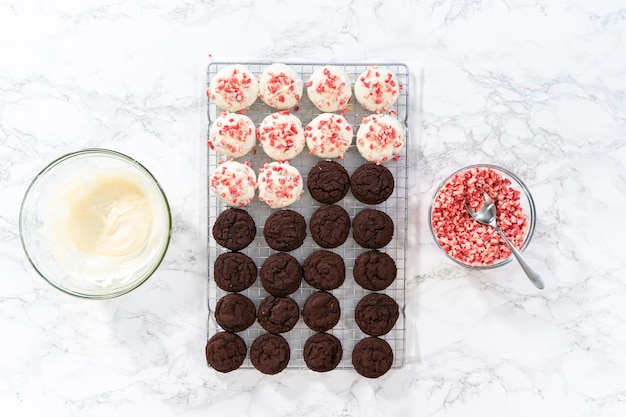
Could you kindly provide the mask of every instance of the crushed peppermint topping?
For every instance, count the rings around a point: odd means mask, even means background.
[[[436,194],[431,213],[431,222],[434,235],[442,249],[450,256],[468,265],[490,265],[506,259],[511,255],[511,251],[493,228],[479,223],[470,217],[465,208],[465,201],[473,210],[478,210],[483,203],[483,191],[487,192],[493,199],[496,206],[498,224],[504,233],[511,241],[516,248],[521,249],[528,231],[528,219],[524,213],[521,204],[521,192],[513,187],[511,181],[489,167],[474,167],[453,175]]]
[[[244,72],[241,76],[237,76],[237,70],[234,70],[232,75],[230,77],[218,79],[215,91],[216,94],[221,94],[225,99],[239,103],[243,103],[246,99],[245,92],[249,87],[253,80]]]

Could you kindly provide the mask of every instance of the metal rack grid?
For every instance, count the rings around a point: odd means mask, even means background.
[[[409,130],[406,124],[408,116],[409,72],[406,65],[395,63],[285,63],[290,66],[306,81],[316,68],[325,65],[340,66],[347,72],[353,85],[356,78],[372,64],[388,68],[396,74],[402,86],[397,102],[389,111],[396,111],[399,120],[406,126],[406,145],[403,149],[399,160],[387,162],[385,166],[394,174],[395,190],[386,202],[373,206],[364,204],[355,199],[350,192],[337,204],[346,209],[351,219],[361,210],[367,207],[383,210],[393,219],[395,227],[393,239],[382,251],[387,253],[395,260],[398,270],[397,277],[393,284],[381,292],[390,296],[398,302],[401,314],[392,331],[381,337],[389,343],[394,354],[393,369],[404,366],[406,341],[404,312],[405,302],[406,256],[408,220],[408,158]],[[360,331],[354,320],[354,309],[357,303],[368,291],[361,288],[353,279],[352,271],[355,259],[366,250],[355,243],[350,233],[346,242],[337,248],[330,250],[342,256],[346,265],[346,280],[340,288],[330,291],[340,300],[341,318],[338,324],[327,332],[337,336],[342,343],[344,354],[337,369],[352,369],[351,356],[354,345],[367,335]],[[217,287],[213,279],[213,264],[218,255],[227,251],[216,243],[212,236],[212,228],[217,216],[228,207],[207,190],[208,224],[208,300],[207,339],[221,330],[213,315],[216,303],[226,292]],[[257,235],[253,242],[241,252],[251,257],[259,269],[266,257],[275,252],[264,243],[263,230],[265,220],[274,210],[256,199],[244,208],[252,215],[257,227]],[[304,344],[315,332],[307,327],[301,318],[291,331],[282,334],[290,344],[291,356],[287,369],[308,369],[302,357]],[[217,72],[226,66],[237,63],[246,66],[257,76],[272,62],[214,62],[207,66],[207,85]],[[306,96],[306,86],[302,101],[290,111],[300,118],[304,126],[321,113]],[[312,214],[321,205],[310,196],[305,187],[305,192],[300,200],[288,207],[302,214],[308,222]],[[362,108],[353,96],[344,115],[356,132],[362,118],[372,113]],[[289,162],[300,171],[305,183],[310,169],[321,159],[308,154],[306,150]],[[366,162],[360,155],[353,142],[342,160],[338,160],[351,175],[355,169]],[[289,253],[302,263],[314,251],[321,249],[313,240],[307,230],[308,235],[301,247]],[[264,117],[276,111],[258,100],[245,112],[258,126]],[[261,147],[255,147],[255,152],[237,159],[241,162],[248,161],[256,171],[271,159],[265,155]],[[258,309],[260,302],[268,295],[258,280],[248,289],[240,293],[249,297]],[[253,326],[239,334],[249,348],[252,342],[265,331],[256,321]],[[308,296],[316,291],[303,280],[299,290],[291,295],[301,309]],[[209,150],[207,145],[207,173],[210,178],[220,160],[226,159]],[[222,112],[212,101],[208,100],[208,126]],[[248,356],[241,368],[253,368]]]

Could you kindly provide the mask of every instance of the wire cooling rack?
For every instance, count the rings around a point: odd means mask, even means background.
[[[389,343],[394,354],[393,369],[404,366],[406,341],[404,316],[408,217],[408,158],[409,130],[407,125],[409,96],[409,70],[404,63],[286,63],[300,75],[305,83],[314,70],[323,65],[340,66],[350,77],[353,86],[357,77],[372,64],[387,68],[395,73],[402,87],[397,102],[388,111],[394,111],[406,128],[406,142],[399,159],[385,163],[395,177],[395,190],[388,200],[378,205],[365,205],[354,198],[350,192],[337,204],[346,209],[351,219],[361,210],[368,207],[384,211],[392,218],[395,226],[393,240],[381,251],[387,253],[395,260],[398,272],[395,282],[382,292],[394,298],[400,306],[400,316],[392,331],[381,337]],[[354,309],[359,300],[370,291],[362,289],[354,280],[352,271],[355,259],[366,250],[354,242],[351,231],[348,240],[336,249],[327,249],[342,256],[346,266],[346,280],[340,288],[330,291],[339,301],[341,310],[340,322],[327,332],[334,335],[342,342],[343,356],[337,369],[352,369],[351,356],[354,345],[366,336],[357,326],[354,317]],[[213,276],[213,265],[216,258],[227,250],[216,243],[212,236],[212,228],[217,216],[228,207],[207,190],[208,208],[208,298],[207,339],[221,330],[214,317],[214,311],[217,301],[227,293],[216,286]],[[268,216],[275,211],[256,198],[245,208],[255,221],[258,232],[254,241],[242,251],[254,260],[258,269],[274,251],[266,245],[263,236],[264,223]],[[300,319],[291,331],[282,334],[290,344],[291,356],[287,369],[308,369],[303,359],[303,348],[307,339],[315,333]],[[249,68],[256,77],[272,62],[213,62],[207,66],[207,85],[219,70],[231,64],[241,64]],[[290,111],[300,118],[304,127],[321,112],[308,99],[305,86],[302,101]],[[306,187],[301,199],[288,207],[302,214],[308,223],[312,213],[322,205],[311,197]],[[299,169],[305,184],[310,169],[322,159],[308,154],[306,147],[302,153],[290,161],[291,165]],[[344,115],[356,132],[363,117],[372,114],[360,106],[353,95]],[[343,160],[336,160],[352,175],[355,169],[368,161],[359,155],[354,139]],[[307,228],[308,235],[301,247],[289,253],[302,263],[314,251],[322,249],[312,239]],[[244,113],[254,121],[257,127],[264,117],[276,111],[258,100]],[[271,160],[258,145],[253,152],[236,160],[243,162],[248,161],[257,173],[260,167]],[[257,275],[257,281],[248,289],[240,293],[251,299],[257,308],[267,295]],[[307,297],[316,291],[303,280],[299,289],[291,296],[298,304],[301,311]],[[248,329],[239,333],[249,347],[256,338],[267,332],[256,322]],[[223,158],[207,147],[207,171],[209,178]],[[222,111],[209,99],[207,115],[209,126]],[[253,368],[248,355],[241,368]]]

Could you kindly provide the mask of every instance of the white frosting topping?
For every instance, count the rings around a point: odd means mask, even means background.
[[[355,82],[354,92],[357,100],[364,108],[370,111],[386,111],[395,103],[399,95],[400,85],[396,75],[387,69],[372,65],[360,75]]]
[[[281,111],[269,115],[264,118],[257,130],[257,137],[265,153],[271,158],[279,161],[283,161],[291,159],[300,154],[304,148],[305,142],[304,131],[300,119],[287,111]]]
[[[168,214],[159,192],[143,176],[130,170],[115,168],[100,168],[63,183],[48,203],[49,216],[46,220],[46,233],[49,240],[53,243],[53,254],[65,270],[84,281],[92,285],[105,288],[112,284],[128,283],[137,277],[138,270],[142,272],[153,266],[149,263],[162,248],[165,241],[169,239]]]
[[[317,69],[313,73],[306,84],[307,88],[307,94],[312,103],[320,110],[324,112],[332,112],[342,110],[347,106],[352,94],[351,89],[351,82],[348,74],[339,67],[331,66],[325,66]]]
[[[217,72],[211,81],[207,92],[210,99],[214,100],[217,106],[223,110],[234,112],[248,108],[256,101],[259,92],[259,88],[257,80],[249,69],[239,64],[235,64],[226,67]]]
[[[258,96],[268,105],[280,110],[288,109],[295,106],[301,99],[303,91],[303,83],[301,77],[290,67],[284,64],[277,63],[269,66],[260,74],[258,82],[260,91]]]
[[[306,141],[310,154],[323,158],[342,158],[347,149],[351,145],[354,132],[348,121],[343,116],[333,113],[322,113],[316,117],[309,123],[305,129],[305,135]]]
[[[248,153],[255,146],[256,128],[253,121],[247,116],[238,113],[222,112],[210,126],[208,145],[219,154],[235,158],[240,157]]]
[[[220,164],[212,175],[210,181],[210,188],[212,193],[222,200],[225,204],[235,207],[241,207],[247,205],[253,200],[257,186],[255,171],[251,168],[249,163],[242,163],[230,160]]]
[[[356,138],[357,149],[366,160],[379,163],[399,158],[405,139],[405,127],[399,122],[397,118],[390,115],[381,115],[375,114],[370,116],[363,118],[358,130]]]
[[[259,191],[259,200],[263,201],[272,208],[282,208],[288,206],[298,200],[303,192],[303,180],[298,170],[287,162],[272,162],[264,165],[259,171],[258,179]]]

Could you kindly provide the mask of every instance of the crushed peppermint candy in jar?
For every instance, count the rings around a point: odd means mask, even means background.
[[[466,200],[469,207],[478,211],[483,203],[483,190],[493,198],[497,212],[497,222],[504,233],[517,249],[521,249],[528,232],[529,221],[523,211],[521,203],[521,192],[513,187],[511,181],[492,168],[476,166],[456,173],[442,186],[435,196],[431,212],[431,225],[434,236],[441,248],[451,257],[462,263],[473,266],[488,266],[511,257],[511,251],[492,226],[480,224],[467,213],[465,206]]]

